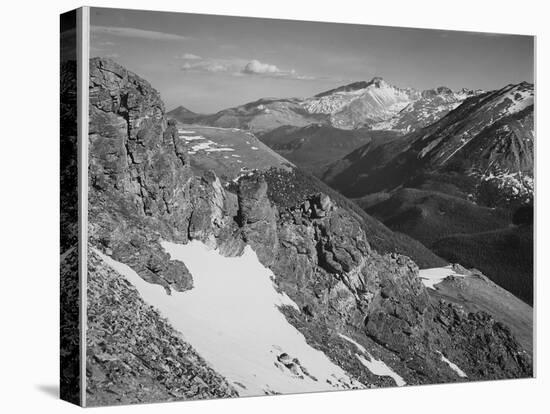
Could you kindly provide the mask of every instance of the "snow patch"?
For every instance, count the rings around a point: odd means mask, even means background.
[[[206,149],[206,152],[219,152],[234,151],[234,149],[233,148],[221,147],[219,148],[210,148]]]
[[[463,378],[467,378],[467,376],[465,372],[461,370],[458,366],[445,357],[441,352],[437,351],[440,356],[442,361],[446,363],[458,376]]]
[[[195,136],[189,136],[186,135],[178,137],[184,139],[186,141],[191,141],[202,140],[206,139],[204,137],[199,135]]]
[[[241,396],[260,395],[266,393],[292,393],[354,388],[363,388],[362,384],[350,378],[344,370],[331,362],[325,354],[311,347],[300,332],[287,322],[279,307],[288,306],[298,310],[297,306],[286,294],[277,292],[273,283],[273,273],[261,264],[252,248],[247,245],[240,257],[225,257],[197,240],[184,245],[162,242],[162,246],[172,259],[185,263],[193,278],[194,289],[184,292],[173,291],[169,296],[161,286],[147,283],[130,268],[98,252],[105,262],[129,280],[137,289],[144,300],[159,310],[208,363],[231,383],[240,385],[235,387]],[[278,363],[283,359],[289,357],[297,363],[287,364]]]
[[[465,277],[464,275],[457,273],[453,270],[451,265],[449,265],[444,267],[424,269],[419,270],[419,276],[421,279],[423,284],[428,288],[435,289],[435,285],[439,284],[445,279],[450,276]]]
[[[362,353],[368,357],[368,361],[363,355],[355,354],[356,358],[373,374],[379,376],[388,376],[392,378],[395,382],[397,386],[402,386],[407,385],[403,378],[394,371],[386,364],[383,361],[375,359],[363,346],[351,338],[346,336],[342,334],[338,334],[341,338],[349,342],[357,347]]]

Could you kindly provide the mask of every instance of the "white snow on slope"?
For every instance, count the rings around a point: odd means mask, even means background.
[[[368,361],[363,355],[355,354],[356,358],[373,374],[379,376],[388,376],[392,378],[395,382],[397,386],[402,386],[407,385],[403,378],[394,371],[386,364],[383,361],[375,359],[363,346],[351,338],[346,336],[342,334],[338,334],[341,338],[351,343],[357,347],[360,351],[368,357]]]
[[[178,130],[178,133],[181,134],[194,134],[195,132],[196,131],[186,130]]]
[[[446,278],[449,276],[465,277],[465,275],[459,274],[454,271],[450,265],[444,267],[424,269],[419,270],[419,276],[426,287],[430,288],[435,289],[435,285],[442,282]]]
[[[212,148],[206,149],[206,152],[221,152],[234,151],[234,149],[233,148],[221,147],[219,148]]]
[[[157,308],[196,350],[218,372],[227,378],[241,395],[260,395],[266,393],[293,393],[364,387],[361,383],[351,379],[345,371],[330,361],[326,355],[308,345],[303,335],[288,323],[278,307],[287,305],[297,309],[297,305],[285,295],[277,292],[272,281],[273,274],[260,263],[254,251],[248,245],[240,257],[225,257],[198,241],[193,241],[185,245],[163,242],[162,246],[170,255],[172,259],[184,262],[193,276],[194,289],[181,293],[174,291],[169,296],[162,287],[145,282],[129,267],[103,255],[103,259],[132,283],[146,302]],[[276,360],[283,353],[299,360],[299,364],[306,369],[309,375],[299,368],[291,370]]]
[[[227,152],[234,151],[234,149],[229,147],[225,147],[221,146],[215,142],[207,139],[200,135],[193,136],[183,135],[178,136],[187,142],[198,141],[204,141],[191,145],[191,149],[189,150],[189,154],[195,154],[199,151],[212,152]]]
[[[407,91],[392,86],[381,80],[375,84],[371,84],[365,88],[351,91],[340,91],[321,97],[308,99],[304,104],[305,108],[311,113],[317,113],[334,114],[353,102],[360,100],[364,101],[366,108],[375,111],[381,111],[387,115],[399,112],[413,100]]]
[[[191,141],[202,140],[206,139],[204,137],[199,135],[195,136],[184,135],[180,135],[180,138],[184,139],[186,141]]]
[[[521,85],[511,85],[505,93],[503,93],[500,97],[489,105],[493,108],[505,104],[500,114],[505,115],[511,114],[519,112],[534,103],[534,90],[526,88]]]
[[[442,361],[449,365],[449,366],[453,371],[457,373],[458,376],[463,378],[467,378],[467,376],[465,372],[461,370],[458,366],[445,357],[442,353],[438,351],[438,353],[440,356]]]

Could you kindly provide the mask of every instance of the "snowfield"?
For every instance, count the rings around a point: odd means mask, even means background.
[[[465,277],[464,275],[457,273],[453,270],[451,265],[446,266],[438,268],[423,269],[419,270],[419,276],[426,287],[433,289],[435,289],[435,285],[442,282],[446,278],[450,276]]]
[[[184,262],[192,275],[194,286],[191,290],[184,292],[173,291],[169,296],[162,286],[146,283],[129,267],[98,252],[104,261],[136,287],[143,299],[158,310],[214,369],[232,383],[241,396],[246,396],[279,393],[295,393],[354,388],[363,388],[362,384],[350,378],[345,371],[330,361],[324,353],[311,347],[300,332],[287,322],[279,307],[289,306],[299,311],[297,305],[286,295],[277,292],[272,280],[273,273],[261,264],[252,248],[247,246],[240,257],[225,257],[197,240],[184,245],[163,242],[162,246],[172,259]]]

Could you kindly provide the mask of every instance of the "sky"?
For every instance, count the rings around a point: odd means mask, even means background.
[[[354,81],[368,80],[378,75],[394,86],[422,89],[445,86],[455,89],[465,88],[491,90],[522,81],[534,82],[534,38],[530,36],[359,25],[192,14],[99,8],[92,8],[90,12],[91,26],[91,56],[109,57],[147,80],[160,92],[168,111],[180,105],[199,113],[210,113],[267,97],[307,97]]]

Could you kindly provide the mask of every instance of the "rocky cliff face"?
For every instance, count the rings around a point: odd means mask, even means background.
[[[247,244],[253,248],[262,264],[273,270],[277,287],[293,299],[301,311],[283,308],[288,321],[303,333],[310,345],[325,352],[329,358],[367,386],[395,384],[389,377],[372,374],[362,363],[355,345],[341,336],[351,337],[373,357],[382,360],[410,384],[462,380],[442,359],[443,355],[458,364],[471,380],[531,376],[531,359],[515,340],[507,328],[484,312],[467,312],[458,305],[432,299],[418,277],[418,266],[407,257],[394,254],[381,255],[370,247],[369,238],[357,217],[341,204],[316,190],[282,201],[281,194],[292,194],[293,182],[283,180],[293,174],[282,172],[276,197],[273,192],[272,178],[266,173],[256,173],[240,178],[232,188],[225,188],[214,173],[192,174],[188,156],[178,145],[176,128],[165,120],[163,105],[157,92],[145,81],[109,60],[91,59],[90,64],[90,243],[93,248],[131,267],[146,281],[164,286],[167,292],[193,289],[193,277],[182,262],[170,260],[160,245],[161,240],[183,243],[193,239],[218,248],[223,255],[239,255]],[[164,324],[143,333],[131,325],[123,332],[131,342],[134,335],[146,342],[148,337],[157,337],[173,346],[161,355],[178,355],[178,364],[168,366],[169,376],[161,363],[148,364],[139,358],[121,359],[121,342],[111,342],[108,359],[102,357],[104,349],[96,332],[111,329],[114,322],[98,315],[89,321],[88,366],[89,393],[100,399],[108,390],[102,385],[107,377],[111,387],[131,390],[124,401],[139,401],[145,397],[136,390],[145,384],[127,379],[145,365],[150,387],[160,399],[167,393],[177,398],[234,395],[221,378],[208,371],[198,356]],[[144,308],[134,292],[102,268],[96,256],[92,255],[90,273],[93,286],[89,292],[89,304],[92,315],[105,301],[123,316],[133,310],[151,326],[158,315]],[[198,371],[207,372],[206,390],[191,394],[175,390],[190,385],[190,378]],[[188,366],[181,381],[173,379],[172,369]],[[129,374],[118,375],[121,365]],[[120,298],[120,288],[128,293]]]
[[[279,223],[279,248],[272,268],[277,276],[279,285],[302,309],[301,313],[287,311],[288,318],[299,327],[309,340],[335,359],[345,361],[346,347],[342,348],[338,334],[344,332],[368,348],[371,353],[384,360],[410,384],[445,382],[460,379],[442,362],[441,353],[462,367],[470,379],[497,378],[528,375],[530,368],[529,356],[522,351],[505,327],[483,312],[467,312],[455,304],[432,299],[418,277],[418,266],[407,257],[394,254],[380,255],[370,248],[368,238],[357,221],[344,210],[333,203],[327,196],[321,194],[304,201],[301,205],[286,211]],[[347,370],[354,373],[367,384],[383,385],[386,379],[368,377],[356,360],[342,362]]]

